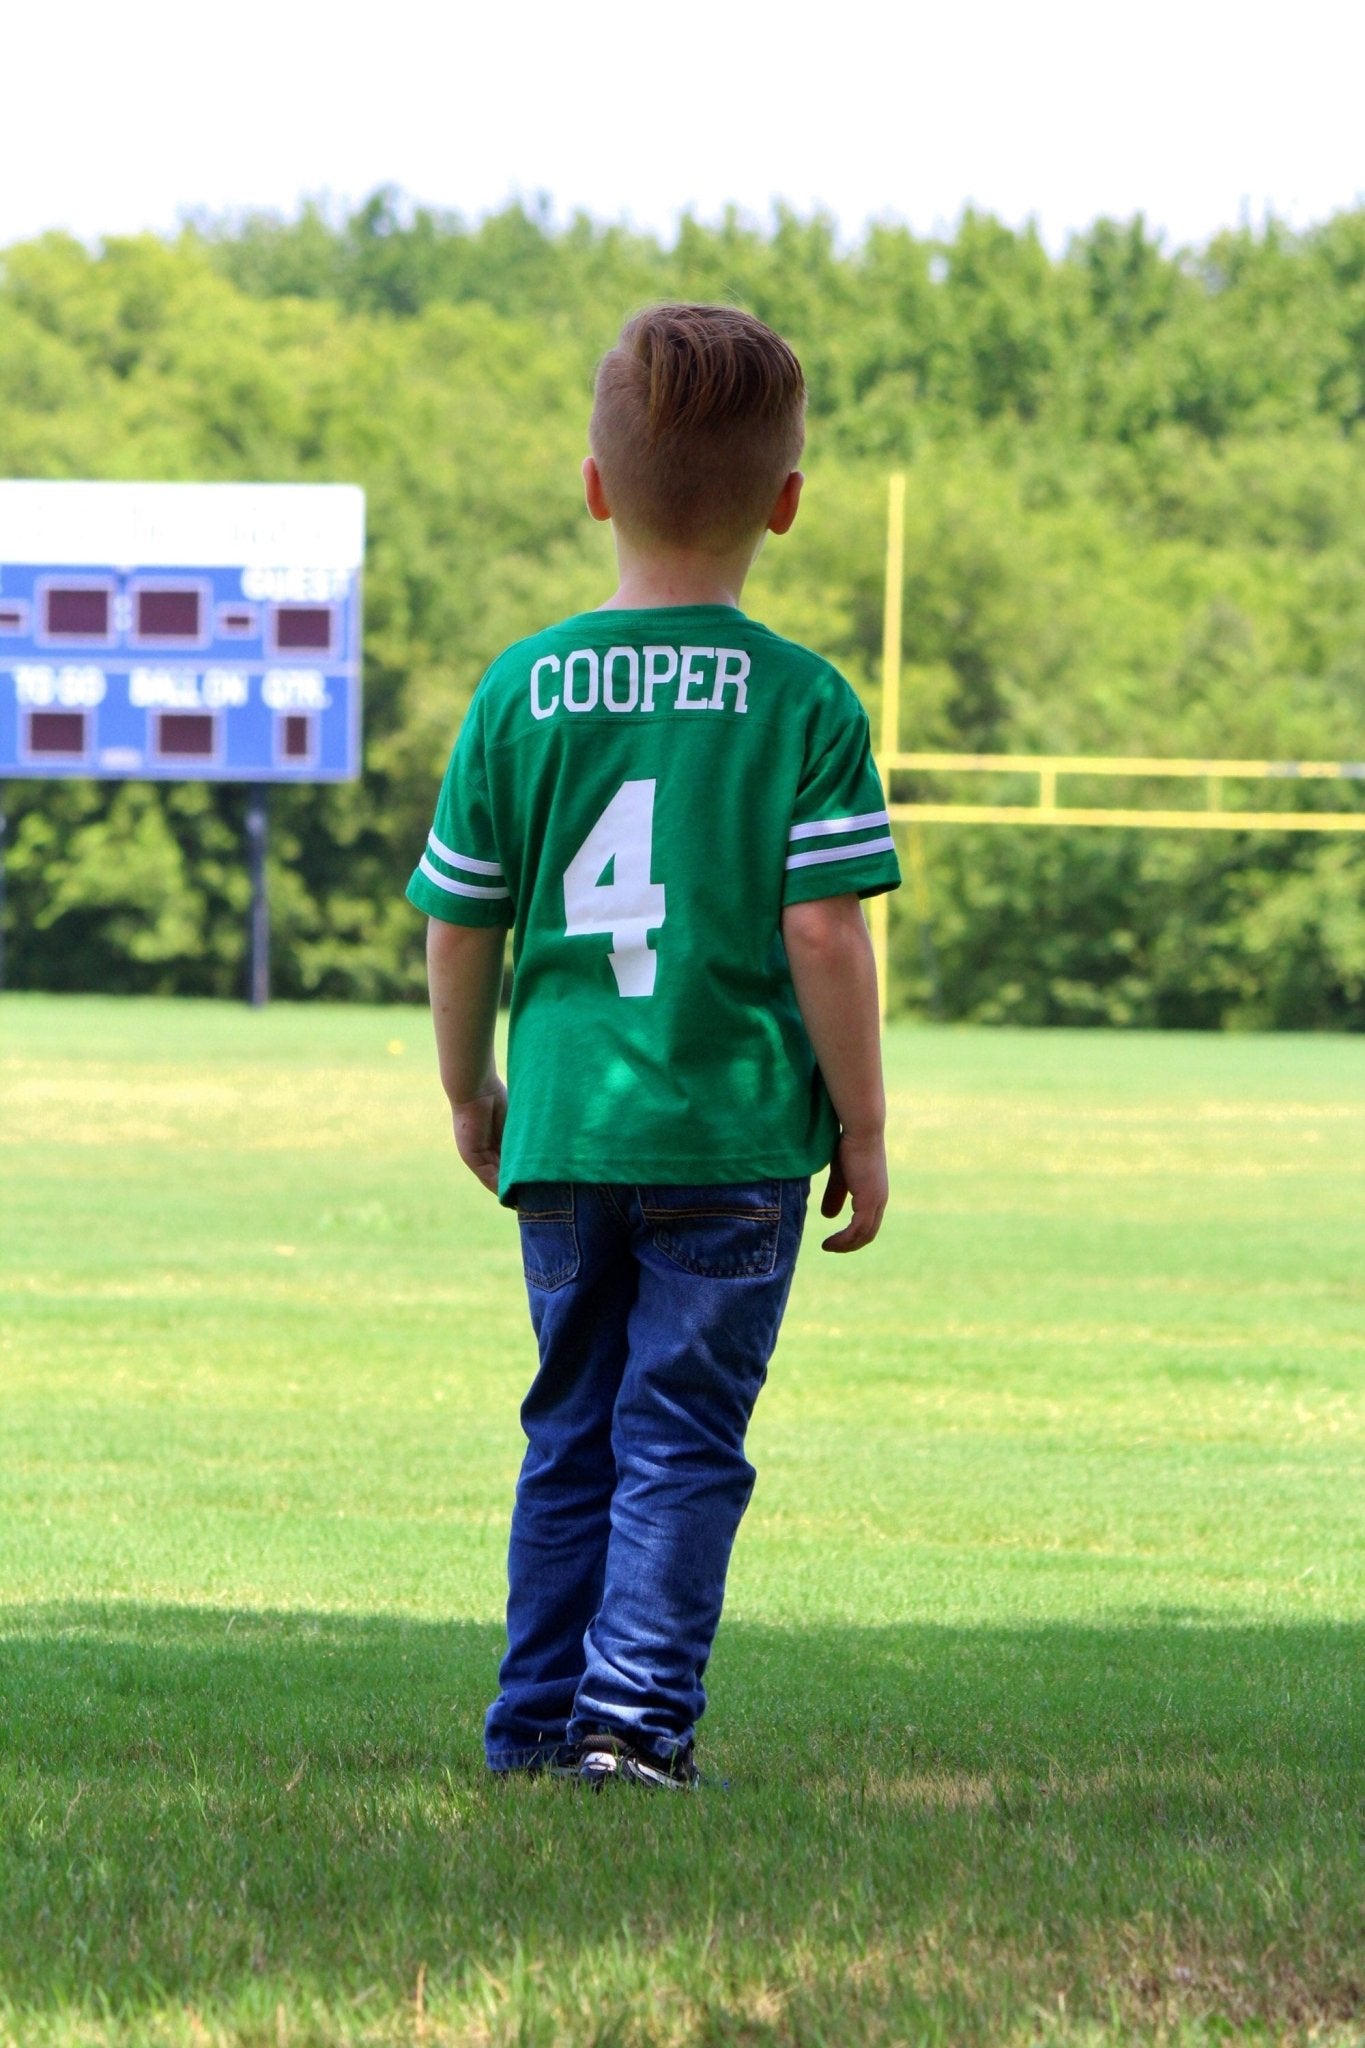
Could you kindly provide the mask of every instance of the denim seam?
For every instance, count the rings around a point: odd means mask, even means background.
[[[641,1214],[647,1221],[664,1223],[676,1219],[705,1219],[764,1222],[780,1221],[782,1213],[781,1207],[758,1209],[727,1207],[704,1207],[684,1208],[676,1207],[652,1208],[641,1204]]]
[[[517,1210],[519,1224],[549,1222],[567,1225],[572,1249],[572,1258],[542,1272],[533,1273],[527,1257],[526,1236],[522,1233],[522,1263],[526,1284],[543,1293],[556,1292],[576,1278],[581,1268],[582,1257],[577,1225],[576,1207],[572,1184],[568,1184],[570,1195],[569,1208],[552,1210]]]

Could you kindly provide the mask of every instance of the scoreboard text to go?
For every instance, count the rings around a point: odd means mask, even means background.
[[[350,486],[44,484],[0,482],[0,774],[268,780],[349,778],[360,766],[360,591],[364,499]]]

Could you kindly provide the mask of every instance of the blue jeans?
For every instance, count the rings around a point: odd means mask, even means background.
[[[689,1742],[706,1701],[702,1680],[720,1616],[730,1553],[756,1475],[744,1456],[745,1432],[775,1344],[795,1265],[810,1183],[792,1178],[729,1187],[526,1184],[517,1191],[523,1258],[541,1365],[521,1411],[528,1444],[518,1482],[509,1549],[508,1647],[485,1731],[488,1764],[502,1771],[567,1760],[583,1735],[607,1730],[665,1763]]]

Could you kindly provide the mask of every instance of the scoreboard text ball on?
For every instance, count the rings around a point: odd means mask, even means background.
[[[0,481],[0,776],[276,782],[353,780],[360,772],[360,655],[364,496],[355,485]]]

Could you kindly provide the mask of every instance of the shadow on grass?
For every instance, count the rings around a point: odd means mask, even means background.
[[[730,1784],[695,1800],[590,1796],[558,1783],[490,1785],[482,1774],[478,1730],[501,1640],[493,1626],[111,1604],[0,1609],[0,1984],[12,2014],[71,2004],[132,2012],[166,2001],[211,2005],[277,1984],[326,1986],[327,1996],[406,1998],[419,1968],[451,1986],[520,1954],[569,1963],[613,1938],[778,1956],[793,1945],[905,1963],[955,1942],[1055,1987],[1119,1970],[1154,2000],[1217,1979],[1219,2009],[1269,2022],[1341,2021],[1365,2010],[1361,1974],[1363,1629],[1346,1625],[1240,1626],[1160,1612],[1126,1627],[726,1627],[714,1673],[706,1759]]]

